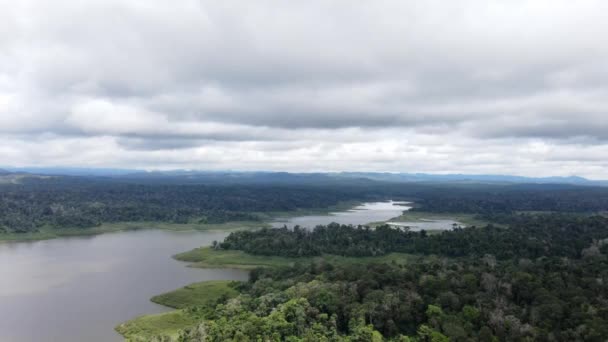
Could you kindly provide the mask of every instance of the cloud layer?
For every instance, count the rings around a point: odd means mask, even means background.
[[[602,15],[608,11],[606,1],[458,1],[377,1],[353,4],[349,1],[185,1],[165,2],[134,0],[40,1],[24,0],[17,3],[0,0],[0,161],[5,165],[39,165],[308,171],[365,170],[372,171],[506,173],[526,175],[578,175],[608,179],[608,82],[608,45],[603,42],[608,26]]]

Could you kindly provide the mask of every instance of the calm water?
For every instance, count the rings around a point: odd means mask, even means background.
[[[272,223],[273,227],[282,227],[285,225],[290,228],[296,225],[308,228],[313,228],[318,225],[322,225],[334,222],[342,224],[363,225],[373,222],[381,221],[385,221],[391,218],[401,215],[404,210],[410,209],[410,207],[405,206],[406,202],[398,202],[391,201],[387,202],[381,202],[365,203],[352,209],[347,211],[330,213],[330,215],[314,215],[284,218],[280,218]]]
[[[45,241],[0,244],[0,342],[44,341],[79,342],[86,341],[93,342],[122,341],[121,337],[112,329],[119,323],[143,314],[158,313],[169,309],[149,301],[150,297],[197,281],[231,279],[244,281],[248,277],[246,272],[237,270],[186,268],[185,264],[172,259],[171,255],[203,245],[208,245],[214,240],[222,240],[226,233],[174,232],[151,230],[141,230],[100,235],[92,237],[64,238]]]
[[[40,342],[44,341],[79,342],[83,341],[92,342],[122,341],[121,337],[112,330],[117,324],[140,315],[163,312],[169,309],[149,301],[150,297],[197,281],[212,280],[244,280],[248,277],[245,271],[225,269],[204,269],[186,268],[185,264],[172,259],[171,255],[204,245],[208,245],[214,240],[220,241],[228,234],[217,232],[172,232],[156,230],[142,230],[107,234],[90,237],[65,238],[43,241],[0,244],[0,342]],[[274,226],[297,225],[308,227],[335,222],[346,224],[364,224],[376,221],[384,221],[399,215],[408,208],[393,202],[367,203],[352,210],[324,215],[295,217],[275,222]]]

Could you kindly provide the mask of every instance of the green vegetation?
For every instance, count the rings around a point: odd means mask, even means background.
[[[235,232],[213,248],[200,248],[176,257],[203,265],[265,265],[251,270],[250,281],[234,286],[239,295],[231,299],[219,300],[213,310],[209,309],[209,300],[185,313],[198,317],[197,323],[173,335],[176,341],[246,341],[250,340],[329,341],[559,341],[604,341],[608,331],[608,217],[598,216],[535,213],[530,215],[515,214],[503,220],[509,223],[507,228],[492,226],[458,229],[433,235],[381,226],[377,229],[335,225],[309,230],[264,229],[252,232]],[[410,250],[413,254],[398,254],[394,250]]]
[[[0,195],[0,234],[13,234],[38,232],[45,229],[76,228],[86,230],[106,224],[126,222],[159,222],[171,224],[220,224],[228,222],[253,221],[260,222],[276,213],[295,211],[316,210],[340,205],[341,202],[361,200],[369,196],[361,189],[354,191],[347,188],[304,186],[244,185],[194,185],[164,184],[133,184],[108,181],[60,177],[17,184],[1,184]]]
[[[233,230],[224,241],[175,256],[197,267],[234,267],[251,269],[249,282],[196,284],[153,298],[156,302],[175,307],[177,311],[134,319],[116,328],[131,341],[173,340],[178,341],[491,341],[604,341],[608,333],[608,217],[595,214],[608,209],[608,189],[560,185],[486,185],[462,186],[418,184],[362,183],[311,185],[216,185],[140,184],[55,178],[3,184],[0,194],[0,240],[63,236],[147,228],[178,230]],[[470,227],[440,232],[416,232],[381,224],[373,228],[332,224],[314,229],[269,229],[264,221],[277,216],[324,213],[359,202],[387,199],[416,201],[416,207],[395,220],[453,219]]]
[[[324,262],[285,268],[256,269],[250,282],[242,287],[242,296],[217,306],[215,310],[206,314],[195,331],[185,331],[182,336],[183,341],[234,341],[251,339],[312,341],[327,340],[338,341],[403,340],[434,341],[503,340],[507,341],[546,340],[571,341],[575,340],[602,341],[608,329],[603,298],[606,292],[606,285],[598,285],[595,277],[607,278],[608,259],[604,256],[573,260],[555,259],[551,258],[525,262],[525,266],[510,262],[497,262],[489,256],[482,260],[417,258],[407,265],[375,264],[339,265]]]
[[[317,257],[297,258],[277,256],[268,256],[254,255],[238,250],[232,250],[214,249],[210,247],[201,247],[188,252],[182,253],[175,256],[176,260],[191,262],[193,267],[208,268],[229,268],[252,269],[259,267],[269,267],[292,266],[298,263],[318,262],[322,260],[333,263],[340,264],[363,264],[375,262],[387,262],[401,264],[405,264],[411,256],[400,253],[391,253],[377,257],[346,257],[337,255],[327,254]]]
[[[349,210],[364,203],[361,201],[348,200],[344,201],[341,201],[336,204],[325,207],[319,208],[298,208],[294,210],[286,211],[255,212],[262,221],[269,221],[274,220],[278,218],[288,218],[301,216],[318,215],[328,215],[335,212],[340,212]]]
[[[219,224],[228,222],[249,221],[261,222],[277,215],[298,215],[344,209],[356,203],[389,199],[413,201],[417,205],[411,210],[437,214],[461,213],[460,221],[467,225],[471,219],[495,221],[503,215],[529,211],[593,213],[605,211],[608,206],[608,188],[564,185],[478,185],[462,186],[446,184],[438,185],[415,183],[393,183],[359,181],[317,184],[312,183],[213,184],[193,184],[157,183],[144,179],[117,180],[98,178],[60,177],[39,178],[29,176],[16,184],[10,183],[0,184],[0,235],[25,234],[46,230],[77,229],[87,230],[106,224],[126,222],[159,222],[171,224]]]
[[[433,254],[455,257],[475,256],[480,257],[486,254],[493,254],[500,259],[507,259],[515,257],[536,258],[545,256],[580,257],[583,248],[590,246],[593,242],[608,238],[608,219],[602,216],[589,217],[574,215],[556,214],[552,215],[513,215],[508,228],[494,226],[461,228],[429,236],[425,231],[415,232],[386,225],[371,229],[367,227],[357,227],[335,224],[319,227],[313,230],[301,229],[296,227],[292,230],[284,229],[263,229],[256,231],[241,231],[232,233],[217,247],[228,250],[237,250],[257,255],[292,257],[308,257],[331,253],[337,255],[357,257],[362,256],[378,256],[393,252],[412,254]]]
[[[193,283],[182,288],[166,293],[152,297],[152,301],[159,304],[173,308],[180,309],[186,308],[192,306],[203,306],[214,305],[218,300],[223,299],[223,300],[234,297],[239,294],[231,285],[232,281],[207,281],[205,282]]]
[[[203,247],[173,256],[177,260],[194,263],[190,266],[204,268],[231,268],[252,269],[258,267],[265,267],[286,266],[291,265],[298,260],[294,258],[288,258],[276,256],[258,256],[248,254],[242,251],[234,250],[216,250],[210,247]]]
[[[177,310],[169,312],[153,315],[148,315],[139,317],[121,324],[116,327],[116,331],[120,333],[128,342],[149,342],[153,341],[176,340],[184,329],[188,329],[197,325],[200,319],[197,317],[188,313],[183,310]]]
[[[224,302],[229,299],[236,297],[239,293],[234,287],[234,282],[228,281],[209,281],[207,282],[194,283],[180,289],[153,297],[152,301],[169,307],[181,309],[159,314],[142,316],[119,325],[115,329],[129,341],[139,341],[144,342],[153,341],[176,340],[182,331],[195,327],[200,322],[202,310],[212,310],[218,302]]]

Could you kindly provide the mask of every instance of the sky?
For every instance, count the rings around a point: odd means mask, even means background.
[[[608,2],[587,0],[371,1],[255,1],[54,0],[0,0],[0,165],[166,169],[314,171],[369,171],[564,176],[577,175],[595,179],[608,179],[608,31]]]

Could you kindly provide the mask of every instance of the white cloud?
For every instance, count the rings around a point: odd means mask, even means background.
[[[350,170],[406,171],[581,175],[602,178],[606,172],[605,154],[608,144],[608,87],[608,47],[601,39],[608,31],[608,23],[603,19],[608,3],[599,0],[567,1],[378,1],[354,4],[349,1],[310,1],[299,3],[269,0],[255,2],[190,0],[169,3],[132,0],[43,1],[39,0],[0,1],[0,115],[0,157],[6,165],[81,165],[160,168],[183,167],[213,169]]]

